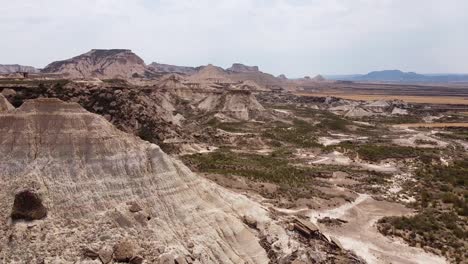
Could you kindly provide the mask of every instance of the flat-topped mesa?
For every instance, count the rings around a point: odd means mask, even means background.
[[[124,237],[130,237],[146,250],[143,255],[158,262],[159,254],[154,251],[162,245],[167,249],[164,256],[173,258],[194,254],[200,263],[268,263],[267,253],[260,244],[256,232],[271,236],[269,241],[278,241],[274,251],[281,252],[294,252],[291,248],[296,242],[289,244],[286,232],[275,223],[261,206],[244,196],[227,190],[193,173],[179,161],[167,155],[157,146],[116,129],[112,124],[102,117],[88,112],[75,103],[65,103],[55,99],[29,100],[16,110],[0,113],[0,217],[0,247],[3,251],[2,258],[6,263],[21,262],[35,262],[46,259],[46,263],[72,263],[83,257],[83,248],[93,247],[98,249],[114,245]],[[258,231],[252,231],[242,222],[245,215],[256,218]],[[27,229],[8,224],[12,221],[36,221]],[[44,238],[30,244],[30,237]],[[138,212],[130,208],[134,203],[138,203]],[[60,252],[60,258],[52,258]]]
[[[53,62],[45,67],[42,71],[44,73],[51,73],[62,74],[69,78],[99,78],[104,79],[121,78],[126,79],[145,75],[146,67],[144,61],[130,50],[126,49],[111,49],[107,50],[103,49],[94,49],[86,53],[66,60]]]
[[[259,70],[258,66],[249,66],[239,63],[234,63],[231,67],[226,70],[229,71],[238,73],[253,72],[259,72]]]
[[[27,66],[15,64],[0,64],[0,74],[6,74],[22,72],[29,73],[35,73],[39,72],[39,70],[31,66]]]

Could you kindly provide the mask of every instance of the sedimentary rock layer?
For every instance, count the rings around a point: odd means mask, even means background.
[[[0,114],[0,218],[2,222],[0,232],[0,259],[5,263],[35,263],[40,260],[49,263],[79,263],[86,260],[86,255],[93,256],[90,252],[108,249],[123,239],[132,241],[137,245],[134,253],[144,258],[150,263],[157,263],[160,259],[190,256],[201,263],[268,263],[267,253],[260,245],[256,232],[241,221],[246,217],[255,219],[259,232],[273,234],[279,251],[288,252],[292,242],[286,247],[284,230],[272,222],[265,210],[245,197],[226,190],[194,174],[180,162],[163,153],[159,147],[117,130],[104,118],[88,112],[75,103],[65,103],[57,99],[37,99],[25,102],[20,108]],[[36,217],[23,220],[21,215],[12,216],[16,210]]]

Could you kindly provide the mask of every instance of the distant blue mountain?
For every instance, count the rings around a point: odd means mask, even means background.
[[[324,76],[328,79],[337,80],[353,81],[386,82],[402,82],[406,83],[429,82],[439,83],[458,82],[468,82],[468,74],[420,74],[413,72],[403,72],[399,70],[385,70],[381,71],[374,71],[364,75],[346,75]]]

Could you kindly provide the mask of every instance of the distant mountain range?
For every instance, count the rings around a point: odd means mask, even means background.
[[[385,70],[381,71],[374,71],[364,75],[360,74],[350,75],[334,75],[324,76],[328,79],[334,80],[353,81],[380,82],[396,82],[411,83],[428,82],[437,83],[460,82],[468,82],[468,74],[420,74],[413,72],[405,72],[398,70]]]

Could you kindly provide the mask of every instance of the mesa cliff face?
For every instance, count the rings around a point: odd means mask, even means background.
[[[102,50],[94,49],[86,53],[66,60],[53,62],[45,67],[42,71],[44,73],[52,73],[61,74],[69,78],[98,78],[107,79],[120,78],[125,79],[144,75],[146,71],[146,66],[143,60],[130,50],[120,49]]]
[[[26,66],[15,64],[0,64],[0,74],[5,74],[21,72],[34,73],[36,73],[40,71],[31,66]]]
[[[231,67],[227,69],[228,71],[235,72],[259,72],[259,70],[258,66],[249,66],[239,63],[234,63]]]
[[[149,68],[156,72],[163,73],[177,73],[190,75],[195,73],[197,72],[197,68],[193,67],[164,64],[154,62],[150,64],[149,63],[148,68]]]
[[[164,260],[189,257],[201,263],[268,263],[267,251],[259,244],[259,234],[268,235],[270,243],[276,243],[275,250],[283,254],[291,253],[291,246],[298,246],[294,242],[286,243],[286,233],[269,218],[267,211],[244,196],[230,192],[194,174],[180,162],[163,153],[159,147],[117,130],[104,118],[88,112],[75,103],[65,103],[57,99],[37,99],[27,101],[18,109],[0,114],[0,186],[0,214],[1,218],[0,241],[0,255],[5,263],[34,263],[41,260],[47,263],[82,263],[86,257],[117,244],[123,239],[133,241],[135,248],[134,257],[142,257],[152,264]],[[250,229],[241,219],[247,217],[256,221],[257,230]],[[35,221],[25,223],[22,219]]]

